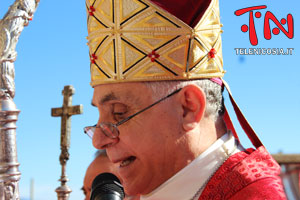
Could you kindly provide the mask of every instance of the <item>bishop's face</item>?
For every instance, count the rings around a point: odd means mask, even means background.
[[[122,181],[126,193],[130,195],[139,194],[146,194],[152,191],[182,168],[184,167],[181,161],[182,159],[176,152],[178,149],[178,144],[181,136],[180,131],[180,118],[178,113],[182,111],[178,104],[179,98],[176,94],[167,100],[160,103],[136,116],[118,127],[120,135],[117,139],[112,139],[105,136],[100,129],[96,129],[93,139],[93,145],[98,149],[106,149],[109,158],[114,164]],[[98,122],[110,122],[115,124],[119,121],[139,111],[148,106],[158,99],[153,99],[152,91],[141,83],[123,83],[121,84],[115,84],[99,85],[94,88],[93,104],[98,108],[100,116]]]

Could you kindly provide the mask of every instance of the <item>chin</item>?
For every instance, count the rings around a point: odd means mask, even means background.
[[[134,187],[136,186],[132,184],[129,185],[127,184],[123,184],[124,190],[126,195],[132,196],[137,195],[141,194],[140,193],[138,187]]]
[[[129,181],[129,184],[125,184],[125,183],[123,184],[124,190],[126,195],[133,196],[139,195],[143,194],[143,192],[145,189],[143,185],[141,184],[135,184]]]

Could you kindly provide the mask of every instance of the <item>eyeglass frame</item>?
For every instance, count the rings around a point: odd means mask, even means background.
[[[112,139],[115,139],[119,137],[120,133],[118,128],[117,127],[123,124],[139,114],[149,109],[155,105],[161,102],[175,94],[179,92],[183,88],[178,88],[180,89],[177,89],[168,95],[162,98],[148,106],[141,110],[137,112],[118,122],[114,124],[115,123],[107,122],[101,122],[98,126],[97,124],[93,126],[88,126],[84,127],[84,133],[86,134],[92,139],[95,132],[96,128],[100,128],[102,133],[106,136]],[[104,130],[104,128],[112,128],[110,134],[107,134],[107,131]],[[113,131],[116,131],[114,135]],[[105,126],[107,127],[104,127]]]

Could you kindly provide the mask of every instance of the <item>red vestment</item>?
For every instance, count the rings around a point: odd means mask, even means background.
[[[216,171],[207,184],[200,196],[199,200],[218,199],[243,200],[264,200],[262,199],[273,200],[286,199],[285,194],[283,190],[280,175],[280,167],[262,145],[256,150],[248,149],[244,152],[240,152],[233,155],[227,159],[221,167]]]

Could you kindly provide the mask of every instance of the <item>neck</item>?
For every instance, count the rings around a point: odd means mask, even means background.
[[[202,119],[198,127],[192,131],[194,133],[188,133],[186,134],[188,138],[189,148],[193,156],[192,160],[199,156],[202,153],[211,146],[214,142],[228,132],[225,124],[221,117],[216,121],[215,121],[209,118]]]
[[[215,127],[217,138],[217,139],[221,137],[226,133],[228,132],[227,128],[224,121],[222,117],[218,117],[218,118],[215,123]]]

